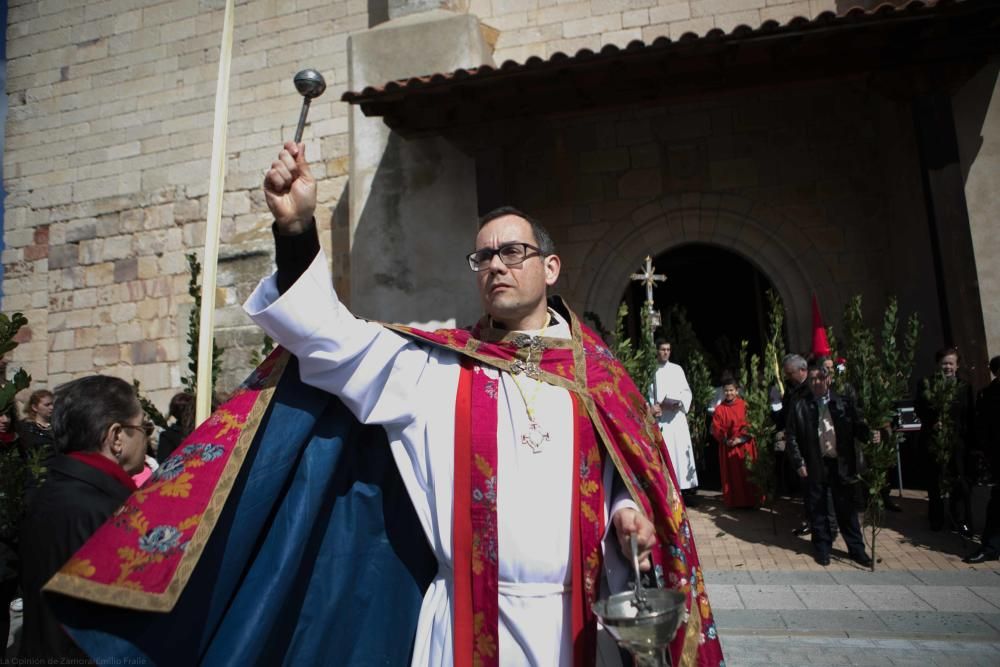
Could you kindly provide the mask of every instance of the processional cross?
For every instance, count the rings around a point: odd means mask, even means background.
[[[667,275],[655,274],[655,268],[653,267],[651,257],[647,255],[645,261],[642,273],[635,273],[630,276],[631,280],[639,281],[645,285],[646,293],[645,307],[650,321],[650,330],[652,331],[661,324],[659,313],[655,310],[654,305],[653,290],[657,282],[663,282],[667,280]]]

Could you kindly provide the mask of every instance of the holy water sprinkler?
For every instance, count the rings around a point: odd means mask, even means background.
[[[325,78],[315,69],[305,69],[298,72],[294,77],[294,84],[297,90],[304,98],[294,138],[295,143],[299,143],[301,140],[311,100],[323,94],[326,88]]]

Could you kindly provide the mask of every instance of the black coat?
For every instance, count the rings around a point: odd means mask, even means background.
[[[156,458],[159,463],[163,463],[176,449],[186,436],[182,431],[178,423],[175,422],[162,431],[159,438],[156,450]]]
[[[41,588],[130,495],[130,490],[109,475],[86,464],[64,455],[57,455],[50,461],[47,480],[29,496],[27,512],[21,527],[21,581],[24,603],[24,620],[20,653],[20,658],[46,658],[81,657],[82,652],[63,631],[42,596]]]
[[[786,423],[786,441],[795,469],[806,466],[809,482],[826,483],[826,467],[823,463],[819,440],[819,401],[810,393],[791,403]],[[861,451],[856,445],[856,440],[866,440],[871,433],[859,415],[854,401],[830,390],[829,408],[836,440],[837,458],[840,481],[844,483],[854,482],[862,469]]]
[[[977,447],[985,453],[990,463],[995,481],[1000,482],[1000,379],[995,379],[978,394],[976,405]]]

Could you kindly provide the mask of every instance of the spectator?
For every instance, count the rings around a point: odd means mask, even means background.
[[[971,514],[971,496],[966,474],[967,445],[972,443],[974,403],[972,386],[957,376],[960,360],[958,351],[953,348],[946,348],[938,351],[935,357],[939,370],[946,380],[955,383],[955,393],[950,410],[952,439],[948,444],[950,450],[949,473],[952,478],[949,507],[950,505],[952,527],[965,537],[971,537],[972,532],[968,524]],[[934,432],[939,428],[940,416],[937,410],[931,403],[928,395],[933,377],[926,377],[919,383],[914,409],[922,424],[918,442],[918,449],[924,465],[929,497],[928,517],[931,529],[937,531],[943,528],[945,519],[944,504],[941,495],[938,465],[932,447]]]
[[[19,423],[18,428],[20,439],[19,447],[24,459],[29,460],[34,455],[38,455],[40,462],[46,462],[55,452],[55,443],[52,433],[50,422],[54,405],[54,398],[52,392],[46,389],[40,389],[32,392],[24,409],[25,420]],[[40,455],[34,453],[41,451]]]
[[[814,556],[817,564],[829,566],[833,537],[827,504],[828,495],[832,496],[837,523],[844,538],[851,559],[865,567],[871,567],[871,558],[866,554],[855,505],[858,474],[860,466],[859,450],[855,444],[855,439],[866,440],[869,436],[869,429],[860,419],[853,401],[830,390],[832,378],[822,366],[808,369],[809,395],[793,403],[786,419],[786,441],[798,474],[807,484]],[[879,437],[877,432],[871,436],[877,441]]]
[[[186,392],[178,392],[172,397],[169,405],[168,418],[174,419],[159,436],[159,441],[156,451],[156,457],[158,462],[162,463],[194,429],[195,411],[194,396]]]
[[[989,367],[993,378],[990,384],[979,393],[976,403],[976,418],[978,447],[985,455],[990,464],[994,483],[986,513],[985,525],[980,550],[963,560],[967,563],[980,563],[988,561],[1000,560],[1000,356],[995,356],[990,360]]]
[[[119,378],[95,375],[73,381],[57,389],[52,424],[58,454],[52,458],[46,481],[30,495],[21,531],[21,585],[24,596],[24,621],[20,655],[22,659],[36,662],[85,659],[84,655],[64,632],[42,596],[41,588],[66,562],[85,541],[128,497],[135,487],[130,476],[141,470],[149,433],[134,387]]]
[[[756,448],[754,440],[747,435],[746,404],[739,395],[738,386],[734,378],[728,376],[722,378],[723,400],[716,408],[712,420],[712,435],[719,444],[720,475],[722,486],[723,500],[726,506],[731,508],[754,507],[760,502],[760,493],[750,481],[746,460],[756,460]]]
[[[0,523],[0,633],[5,647],[10,628],[10,616],[7,611],[9,607],[16,612],[21,610],[14,604],[18,583],[17,530],[16,504],[5,498]],[[15,468],[23,467],[18,450],[18,437],[16,431],[16,404],[12,402],[6,410],[0,414],[0,455],[6,459],[3,469],[6,474]],[[19,476],[14,482],[18,487],[9,491],[20,490],[22,481]],[[0,649],[0,658],[6,658],[5,653]],[[10,484],[12,480],[4,479],[4,485]]]

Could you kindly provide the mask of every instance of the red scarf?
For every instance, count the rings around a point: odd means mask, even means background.
[[[67,456],[90,466],[112,477],[130,491],[135,491],[137,488],[133,480],[121,466],[107,458],[101,453],[89,451],[85,452],[81,451],[68,452]]]

